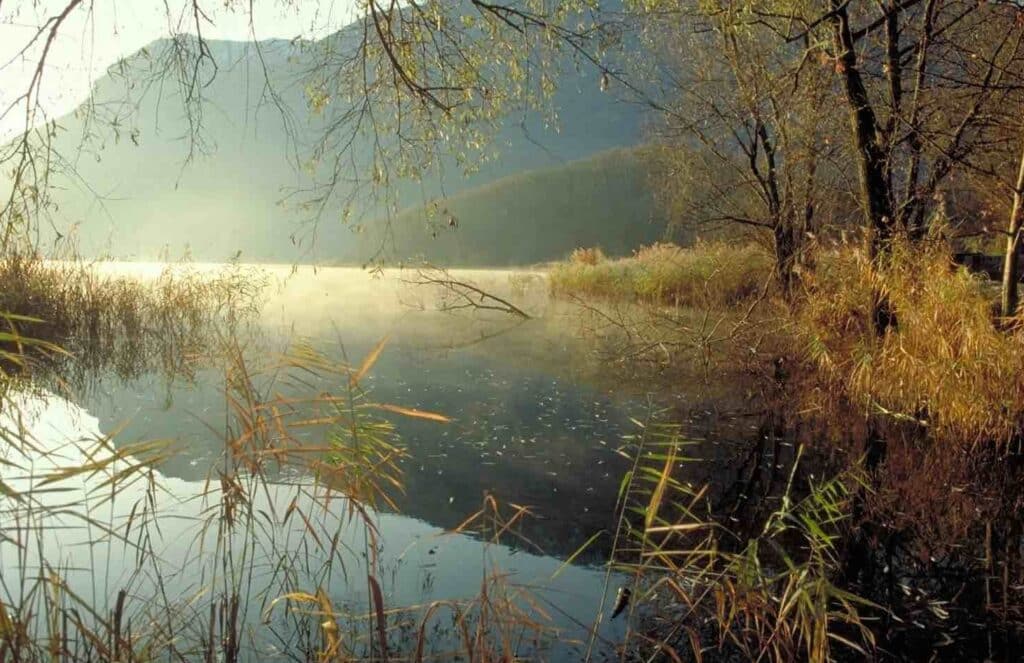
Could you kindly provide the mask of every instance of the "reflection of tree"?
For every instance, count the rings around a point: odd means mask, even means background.
[[[744,365],[744,355],[757,356],[762,353],[765,342],[776,331],[774,325],[767,325],[763,312],[772,281],[770,277],[764,283],[758,296],[751,299],[744,310],[721,310],[708,303],[698,307],[671,307],[639,306],[633,302],[588,300],[575,295],[568,296],[576,310],[580,333],[597,340],[598,352],[603,361],[620,365],[648,364],[662,370],[689,364],[700,368],[705,384],[710,382],[713,370],[727,364]]]
[[[527,320],[522,320],[502,325],[492,330],[477,330],[476,335],[468,335],[464,338],[447,342],[439,342],[415,347],[416,354],[431,352],[443,355],[455,351],[474,347],[502,337],[520,328]]]

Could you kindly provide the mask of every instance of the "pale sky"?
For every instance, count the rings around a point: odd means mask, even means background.
[[[63,24],[47,57],[40,98],[46,118],[36,118],[36,124],[61,116],[73,110],[87,97],[93,81],[102,75],[110,65],[157,39],[175,33],[194,33],[194,20],[191,14],[191,0],[83,0]],[[199,0],[211,22],[203,25],[203,37],[214,39],[252,40],[254,32],[257,39],[302,37],[309,39],[321,38],[353,20],[356,0],[253,0],[253,20],[250,25],[249,0]],[[26,91],[43,49],[44,39],[40,39],[23,55],[18,55],[47,20],[58,15],[71,0],[0,0],[0,115],[0,140],[11,137],[24,129],[25,111],[23,106],[7,112],[13,101]]]

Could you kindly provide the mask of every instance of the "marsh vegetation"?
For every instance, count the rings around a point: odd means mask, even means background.
[[[873,2],[447,1],[321,3],[163,2],[122,20],[99,1],[58,0],[0,5],[0,77],[0,201],[0,662],[83,661],[672,661],[1016,660],[1024,627],[1024,323],[1017,293],[1024,209],[1024,15],[1018,3],[915,0]],[[61,68],[87,68],[79,104]],[[93,71],[78,42],[87,34],[104,71]]]

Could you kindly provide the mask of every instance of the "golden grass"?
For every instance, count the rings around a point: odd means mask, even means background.
[[[773,306],[774,299],[741,320],[755,333],[757,347],[788,355],[809,365],[809,388],[814,405],[826,410],[839,399],[854,404],[864,414],[902,422],[924,424],[935,437],[970,445],[979,441],[1009,442],[1024,432],[1024,326],[1021,319],[996,320],[994,304],[995,286],[953,263],[950,246],[940,239],[911,243],[899,239],[881,265],[873,265],[862,248],[850,245],[816,249],[811,266],[800,274],[800,288],[792,306]],[[771,277],[771,256],[756,246],[713,242],[682,248],[666,243],[642,248],[629,258],[607,260],[592,250],[575,252],[570,260],[552,267],[548,280],[554,294],[646,304],[687,306],[703,310],[745,312]],[[881,295],[895,315],[895,324],[880,336],[873,326],[872,303]],[[676,324],[661,317],[659,323]]]
[[[0,338],[7,356],[31,360],[55,356],[52,349],[58,346],[77,357],[74,368],[81,371],[112,366],[121,374],[136,374],[144,364],[154,359],[168,365],[180,363],[196,350],[209,346],[212,325],[233,326],[256,315],[265,278],[256,270],[231,264],[212,274],[204,274],[179,264],[166,267],[156,278],[148,280],[105,274],[94,265],[77,262],[49,262],[32,255],[10,254],[0,259],[0,312],[5,313],[5,338]],[[17,339],[33,339],[31,347]]]
[[[866,413],[926,424],[936,437],[967,444],[983,440],[1005,442],[1019,433],[1024,422],[1024,329],[1014,320],[1004,329],[994,321],[992,285],[953,264],[948,247],[939,241],[912,245],[898,242],[882,267],[873,267],[862,251],[848,246],[820,253],[815,271],[805,276],[806,294],[795,314],[795,332],[823,379],[827,392],[837,393],[866,408]],[[871,305],[876,292],[886,298],[896,318],[895,325],[879,337],[871,325]]]
[[[573,263],[588,265],[596,265],[603,262],[607,259],[604,253],[600,247],[592,247],[588,248],[580,247],[573,250],[568,260]]]
[[[680,306],[702,306],[725,307],[738,304],[757,296],[772,273],[772,262],[768,253],[754,244],[732,244],[724,242],[698,242],[694,247],[685,248],[669,243],[659,243],[639,249],[630,258],[606,259],[599,249],[577,249],[568,261],[556,264],[549,272],[549,281],[552,292],[557,295],[574,295],[638,300],[642,302]]]

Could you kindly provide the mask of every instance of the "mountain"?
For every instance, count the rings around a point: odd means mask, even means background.
[[[145,260],[188,252],[197,260],[221,260],[240,251],[244,261],[292,262],[305,260],[363,262],[381,246],[367,239],[381,232],[365,220],[386,217],[386,206],[368,200],[355,207],[354,221],[344,222],[341,204],[327,205],[316,220],[314,245],[311,209],[298,203],[324,169],[303,168],[315,138],[346,109],[328,107],[321,115],[311,112],[305,91],[319,48],[346,48],[350,27],[321,42],[264,41],[258,44],[223,41],[207,42],[217,66],[216,76],[197,89],[162,75],[169,61],[180,55],[180,42],[161,39],[125,60],[96,82],[91,96],[80,111],[61,119],[54,145],[73,175],[55,176],[53,228],[43,235],[44,249],[54,244],[57,232],[74,238],[81,254]],[[499,156],[465,178],[450,157],[441,160],[446,179],[401,183],[397,192],[406,208],[447,195],[463,221],[457,237],[471,237],[481,218],[501,219],[502,233],[515,243],[476,259],[469,251],[485,251],[487,243],[476,239],[453,243],[427,256],[479,263],[488,258],[514,264],[555,257],[573,242],[568,229],[606,228],[612,235],[582,234],[579,243],[616,244],[624,235],[603,220],[592,228],[584,221],[599,211],[585,197],[602,191],[582,181],[596,163],[586,162],[561,173],[575,182],[572,200],[546,185],[551,169],[641,141],[644,111],[602,92],[596,72],[579,71],[567,62],[552,103],[562,121],[554,131],[538,113],[527,113],[508,118],[495,138]],[[623,184],[622,195],[638,195],[642,180],[624,172],[625,163],[637,165],[632,157],[623,164],[603,164],[619,173],[604,183]],[[349,148],[358,161],[372,154],[371,137],[361,135]],[[423,239],[425,225],[410,211],[400,215],[399,226],[419,227],[416,243]],[[558,248],[543,253],[529,243],[556,239]],[[627,215],[631,204],[623,199],[607,210]],[[516,234],[515,228],[539,228],[543,218],[544,234]],[[411,240],[400,240],[398,256],[413,253]],[[191,140],[197,114],[201,115],[200,141]],[[517,182],[502,179],[537,170]],[[518,191],[514,202],[503,191]],[[267,79],[276,96],[269,98]]]
[[[648,171],[639,149],[617,148],[561,166],[518,173],[429,204],[410,208],[390,219],[390,233],[383,220],[375,223],[357,248],[358,256],[383,248],[387,254],[406,262],[424,261],[449,266],[505,266],[530,264],[562,258],[579,246],[599,246],[610,255],[626,255],[635,247],[662,239],[667,225],[657,216],[655,204],[647,186]]]

